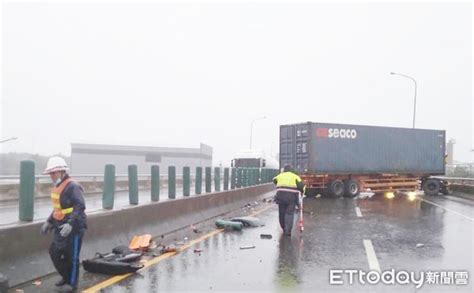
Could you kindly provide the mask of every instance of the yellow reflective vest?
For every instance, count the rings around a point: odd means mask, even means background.
[[[59,186],[55,186],[52,191],[51,194],[51,199],[53,207],[53,218],[59,221],[63,220],[65,216],[65,215],[69,214],[73,212],[73,207],[68,208],[64,209],[61,206],[60,202],[60,198],[64,190],[68,185],[68,184],[74,180],[71,179],[65,179]]]
[[[277,188],[283,188],[298,189],[298,183],[302,182],[301,178],[297,175],[291,172],[284,172],[282,173],[281,173],[275,177],[273,179],[276,184]]]

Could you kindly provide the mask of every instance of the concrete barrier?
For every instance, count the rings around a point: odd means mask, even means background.
[[[201,195],[129,207],[121,210],[111,211],[106,211],[88,216],[88,223],[89,227],[84,238],[81,255],[81,259],[90,258],[94,256],[96,252],[108,252],[114,247],[121,244],[128,244],[133,235],[147,233],[151,234],[156,237],[228,212],[239,208],[273,190],[273,183],[251,187]],[[8,277],[10,286],[14,286],[54,272],[53,266],[48,255],[48,248],[51,241],[51,236],[41,236],[39,230],[43,222],[34,222],[0,228],[0,272]]]

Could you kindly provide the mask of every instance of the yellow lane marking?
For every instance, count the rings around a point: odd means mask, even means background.
[[[224,229],[217,229],[213,231],[196,239],[192,240],[188,243],[178,248],[176,252],[169,252],[161,255],[157,257],[151,259],[144,263],[144,267],[140,270],[142,270],[150,266],[158,263],[175,255],[179,252],[186,250],[194,245],[203,241],[220,233],[224,231]],[[127,273],[129,274],[120,275],[112,277],[104,281],[82,291],[84,293],[89,293],[96,292],[119,282],[125,279],[134,274],[135,273]],[[254,216],[259,214],[273,207],[272,205],[252,213],[248,216]]]

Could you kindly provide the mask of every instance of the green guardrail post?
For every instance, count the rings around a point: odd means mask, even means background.
[[[108,165],[105,165],[104,175],[103,190],[102,203],[103,209],[113,209],[114,204],[115,188],[115,179],[116,181],[115,172],[115,166],[111,164],[106,164]]]
[[[247,178],[247,187],[252,186],[253,182],[253,168],[248,168],[247,175],[248,173]]]
[[[129,193],[129,201],[130,205],[138,205],[139,201],[138,190],[138,174],[137,165],[129,165],[128,168],[128,173]]]
[[[243,183],[243,172],[242,168],[237,168],[236,173],[237,171],[236,186],[237,188],[241,188]]]
[[[221,189],[220,171],[220,169],[219,167],[215,167],[214,170],[214,188],[215,192],[219,192]]]
[[[243,180],[242,185],[243,187],[247,187],[248,185],[248,168],[243,168]]]
[[[252,169],[248,168],[247,171],[247,187],[250,187],[252,182]]]
[[[19,221],[32,221],[34,214],[34,201],[35,179],[35,163],[29,160],[25,160],[20,162],[20,178],[19,201]]]
[[[212,191],[211,182],[211,178],[212,176],[211,171],[211,167],[206,167],[205,170],[205,189],[206,193],[208,193]]]
[[[176,197],[176,170],[175,166],[169,166],[168,169],[168,198],[171,199],[175,199]]]
[[[160,195],[160,171],[160,167],[157,165],[152,165],[151,168],[151,201],[155,201],[153,202],[159,201]]]
[[[224,168],[224,181],[223,190],[229,190],[229,168]]]
[[[195,194],[198,195],[202,193],[202,167],[196,167],[195,182]]]
[[[190,167],[185,166],[184,168],[183,166],[183,196],[189,196],[190,194]]]
[[[235,168],[231,168],[230,184],[230,188],[231,190],[235,189],[236,185],[236,170]]]

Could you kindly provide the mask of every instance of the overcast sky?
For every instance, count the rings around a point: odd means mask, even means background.
[[[417,128],[447,129],[447,137],[456,139],[455,160],[472,161],[473,136],[472,55],[472,7],[470,3],[433,3],[349,4],[248,2],[244,3],[170,3],[164,3],[25,3],[5,2],[2,8],[2,90],[0,139],[18,135],[19,140],[2,144],[2,152],[31,152],[49,155],[58,152],[70,154],[70,142],[163,146],[199,147],[200,141],[214,147],[214,163],[227,165],[234,154],[249,145],[250,125],[251,120],[266,114],[267,119],[256,122],[254,128],[254,145],[272,154],[278,153],[279,124],[309,121],[402,127],[411,127],[413,111],[413,82],[388,73],[394,71],[413,76],[418,81]]]

